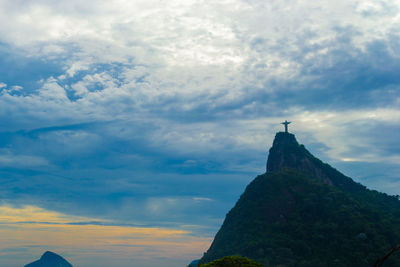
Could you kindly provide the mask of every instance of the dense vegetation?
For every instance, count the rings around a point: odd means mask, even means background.
[[[228,255],[236,254],[248,257],[267,266],[336,266],[371,266],[388,251],[400,242],[400,202],[397,198],[367,189],[311,155],[304,147],[292,142],[287,146],[287,141],[274,143],[273,158],[269,157],[274,163],[269,165],[274,170],[259,176],[249,184],[233,209],[228,213],[224,222],[208,252],[202,257],[201,264]],[[384,266],[400,266],[400,255],[395,254],[386,261]],[[290,158],[290,164],[286,163]]]
[[[226,256],[221,259],[218,259],[211,262],[207,264],[203,264],[199,266],[201,267],[262,267],[262,264],[256,262],[246,257],[234,256]]]

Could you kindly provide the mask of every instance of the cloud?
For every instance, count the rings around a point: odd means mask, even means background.
[[[52,211],[48,211],[38,207],[32,206],[26,206],[18,208],[9,206],[4,206],[0,206],[0,220],[2,224],[30,223],[34,222],[41,224],[65,224],[76,223],[82,221],[90,221],[90,219],[76,216],[70,216],[56,212]]]
[[[377,109],[361,109],[339,112],[307,112],[300,113],[296,119],[300,127],[307,131],[312,132],[314,137],[321,143],[325,143],[330,149],[324,153],[332,159],[348,161],[348,159],[354,159],[351,161],[378,162],[395,162],[397,154],[391,154],[391,146],[396,145],[393,143],[389,144],[385,147],[383,143],[390,142],[389,140],[383,141],[381,136],[377,138],[377,135],[383,135],[387,136],[391,131],[390,140],[396,140],[397,130],[385,130],[388,129],[398,129],[398,117],[399,110],[395,109],[389,109],[379,108]],[[376,144],[376,142],[382,142],[382,144]]]
[[[78,216],[151,227],[173,227],[193,230],[193,235],[212,235],[249,181],[264,171],[267,152],[275,133],[281,130],[280,122],[286,119],[293,121],[290,128],[312,153],[333,165],[342,167],[356,179],[371,187],[394,193],[399,190],[397,178],[399,116],[399,3],[387,0],[373,1],[289,1],[229,0],[214,2],[192,1],[128,1],[0,1],[0,98],[0,172],[3,182],[0,191],[3,200],[16,205],[28,204]]]
[[[6,151],[4,151],[5,153],[0,154],[0,166],[3,167],[27,168],[31,167],[40,166],[48,166],[49,162],[45,159],[40,157],[35,156],[23,155],[13,155],[13,154]],[[0,149],[0,153],[3,152]]]

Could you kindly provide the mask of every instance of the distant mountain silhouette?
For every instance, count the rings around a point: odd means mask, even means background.
[[[25,267],[73,267],[72,265],[63,258],[57,254],[49,251],[46,251],[41,257],[40,259],[36,261],[29,264],[25,265]]]
[[[205,263],[229,255],[239,255],[249,257],[266,266],[306,267],[335,266],[371,266],[389,250],[400,242],[400,202],[396,197],[370,190],[313,156],[303,145],[299,145],[294,135],[289,133],[278,132],[269,153],[266,173],[255,178],[248,186],[234,207],[227,215],[211,246],[199,263]],[[385,262],[385,266],[400,266],[400,255],[395,254]]]

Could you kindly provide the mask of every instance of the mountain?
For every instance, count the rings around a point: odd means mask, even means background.
[[[286,132],[280,132],[276,135],[268,157],[266,173],[255,178],[247,187],[225,219],[212,244],[201,260],[201,264],[229,255],[239,255],[248,257],[263,264],[263,266],[302,266],[307,267],[318,266],[371,266],[388,251],[400,242],[400,201],[395,197],[369,189],[341,173],[312,155],[303,145],[299,145],[294,135]],[[385,262],[385,266],[400,266],[400,255],[394,254]]]
[[[72,265],[63,258],[57,254],[49,251],[46,251],[41,257],[40,259],[36,261],[29,264],[25,265],[25,267],[73,267]]]

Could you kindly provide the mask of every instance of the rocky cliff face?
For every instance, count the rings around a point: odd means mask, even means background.
[[[201,263],[208,262],[229,255],[239,255],[248,257],[262,263],[264,267],[281,265],[286,267],[311,266],[370,266],[393,246],[400,242],[400,203],[395,197],[369,190],[313,156],[303,145],[299,145],[292,133],[277,133],[269,154],[266,173],[255,178],[248,186],[234,207],[227,215],[211,246],[202,259]],[[388,266],[400,266],[400,254],[384,263]]]
[[[72,265],[63,258],[57,254],[49,251],[46,251],[41,257],[40,259],[36,261],[29,264],[25,265],[25,267],[73,267]]]
[[[312,155],[304,146],[299,144],[293,134],[282,132],[277,133],[273,142],[273,145],[270,149],[267,164],[266,172],[277,172],[283,169],[295,169],[318,179],[323,183],[341,188],[347,191],[359,191],[365,189],[365,187],[355,182],[351,179]]]
[[[316,167],[312,160],[312,156],[303,146],[299,145],[294,135],[289,133],[280,132],[276,134],[273,145],[270,149],[267,164],[267,172],[279,171],[283,168],[294,168],[312,173],[319,172]]]

